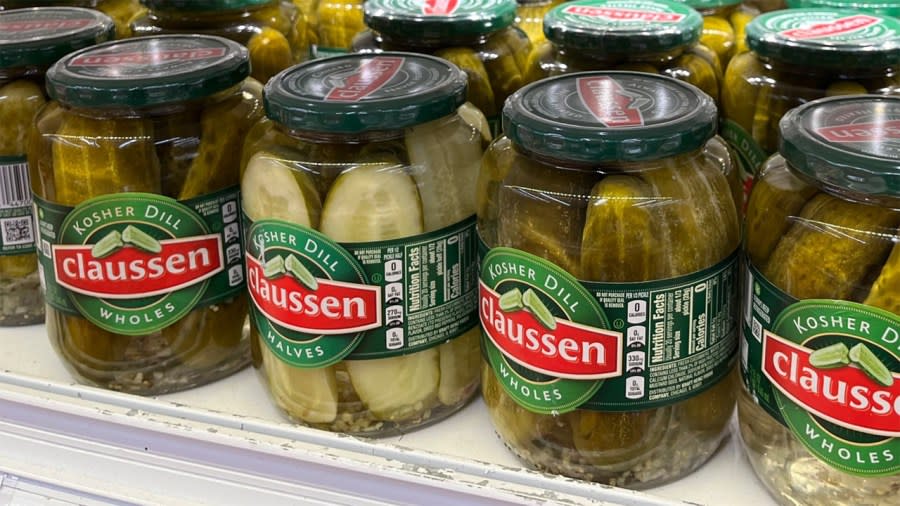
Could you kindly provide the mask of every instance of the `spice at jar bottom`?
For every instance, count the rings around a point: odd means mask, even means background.
[[[623,487],[644,488],[671,481],[692,471],[710,457],[721,442],[734,407],[739,230],[737,212],[728,182],[714,153],[722,154],[721,145],[706,149],[717,125],[714,101],[694,87],[666,77],[626,72],[588,72],[547,79],[521,89],[504,107],[504,132],[485,155],[478,183],[478,234],[488,249],[482,256],[479,311],[483,332],[482,390],[496,432],[523,461],[541,470]]]

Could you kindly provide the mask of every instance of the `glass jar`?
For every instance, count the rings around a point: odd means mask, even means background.
[[[131,23],[133,34],[139,36],[166,34],[203,34],[221,36],[243,44],[249,49],[252,77],[263,83],[282,70],[308,58],[310,49],[306,17],[294,4],[287,0],[143,0],[149,11]]]
[[[767,157],[777,151],[780,137],[778,127],[781,117],[789,110],[809,101],[828,96],[872,93],[884,95],[900,94],[900,20],[874,15],[862,17],[851,12],[829,9],[793,9],[760,15],[747,26],[747,40],[751,51],[734,57],[726,70],[721,100],[723,119],[721,134],[738,153],[745,189],[749,191],[755,175]]]
[[[62,7],[60,6],[91,8],[101,11],[113,19],[117,38],[124,38],[131,35],[129,24],[136,17],[146,11],[139,0],[59,0],[55,1],[43,0],[0,0],[0,10],[47,6]]]
[[[364,0],[315,0],[316,39],[312,51],[312,58],[319,58],[343,54],[351,51],[354,37],[365,29],[363,9]]]
[[[515,24],[528,36],[534,46],[546,40],[543,30],[543,23],[544,17],[549,10],[561,4],[564,0],[517,0],[518,5]]]
[[[828,8],[850,10],[896,17],[900,17],[900,4],[895,0],[787,0],[787,8]]]
[[[346,55],[308,62],[278,76],[265,87],[267,118],[256,126],[245,144],[242,183],[243,209],[247,226],[247,258],[254,360],[276,404],[298,423],[326,430],[372,435],[397,433],[441,419],[461,408],[477,391],[479,352],[476,311],[477,249],[475,230],[475,184],[487,130],[483,115],[466,102],[466,75],[450,63],[430,56],[387,52],[376,55]]]
[[[717,55],[723,68],[727,65],[733,55],[747,51],[746,39],[746,26],[756,14],[741,5],[741,0],[678,0],[700,12],[703,17],[703,30],[700,39],[700,43],[713,50]]]
[[[0,224],[3,228],[0,237],[0,326],[24,325],[41,322],[44,318],[44,303],[40,292],[31,192],[26,154],[28,135],[37,113],[47,100],[44,88],[44,73],[51,64],[68,52],[112,39],[115,28],[109,16],[82,8],[44,7],[0,12]]]
[[[544,19],[544,30],[549,42],[536,49],[532,70],[540,76],[550,76],[573,72],[593,70],[624,70],[663,74],[688,82],[698,87],[716,100],[719,96],[719,85],[722,79],[722,68],[716,53],[699,42],[704,21],[697,11],[678,2],[667,0],[580,0],[565,3],[551,10]]]
[[[368,52],[384,50],[409,51],[434,55],[454,63],[468,74],[468,100],[484,113],[495,132],[499,129],[499,113],[507,97],[528,82],[527,61],[533,46],[524,32],[514,26],[517,5],[515,0],[463,0],[452,2],[440,2],[433,0],[410,2],[402,2],[395,0],[367,0],[364,8],[366,24],[371,30],[361,33],[354,41],[354,50]]]
[[[250,78],[247,49],[234,42],[214,36],[174,35],[113,41],[69,54],[47,71],[48,92],[53,99],[36,118],[36,134],[29,146],[28,158],[38,218],[42,283],[45,289],[48,334],[57,353],[80,381],[109,389],[151,395],[191,388],[231,374],[249,363],[249,341],[243,328],[247,312],[239,207],[240,147],[249,128],[262,115],[261,84]]]
[[[786,7],[785,0],[743,0],[743,5],[758,12],[767,12],[785,9]]]
[[[618,486],[643,489],[689,474],[711,456],[724,437],[734,407],[736,388],[738,249],[740,238],[737,212],[725,176],[707,145],[716,130],[716,109],[711,98],[691,86],[665,76],[626,72],[592,72],[549,78],[525,87],[508,100],[503,113],[505,135],[495,140],[484,157],[478,184],[478,234],[489,250],[481,255],[479,314],[483,330],[482,390],[495,430],[521,460],[541,470]]]
[[[754,470],[780,503],[837,506],[897,504],[900,480],[896,458],[900,437],[900,240],[900,140],[900,98],[861,96],[821,99],[789,111],[781,121],[783,137],[781,151],[765,163],[751,194],[747,216],[746,241],[748,297],[744,302],[742,368],[744,384],[739,403],[740,434]]]

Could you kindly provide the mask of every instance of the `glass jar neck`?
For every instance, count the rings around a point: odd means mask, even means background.
[[[898,67],[867,68],[827,67],[819,67],[808,65],[800,65],[795,63],[767,57],[757,54],[760,61],[766,68],[775,72],[784,74],[814,78],[830,78],[839,77],[849,79],[860,79],[886,77],[897,75]]]
[[[404,131],[400,129],[394,130],[383,130],[349,134],[293,129],[277,122],[273,122],[276,129],[283,134],[300,141],[318,144],[345,144],[352,145],[395,140],[404,138]]]
[[[274,0],[268,3],[237,9],[216,9],[192,11],[179,9],[163,10],[152,10],[147,14],[157,25],[174,27],[187,25],[202,26],[225,24],[237,22],[252,16],[261,9],[269,8],[281,0]]]
[[[534,152],[519,144],[512,142],[513,150],[539,163],[564,170],[576,170],[605,175],[628,173],[626,174],[636,174],[665,167],[673,166],[684,167],[684,170],[689,170],[693,167],[697,167],[702,163],[707,163],[703,148],[700,148],[660,159],[653,160],[631,161],[611,160],[607,161],[589,162],[577,160],[571,160],[548,156]]]
[[[0,69],[0,85],[7,82],[20,79],[28,79],[32,80],[38,78],[42,79],[47,69],[46,67],[30,66],[23,66],[21,67],[13,67]]]
[[[428,52],[447,47],[460,45],[463,46],[475,46],[483,44],[491,34],[479,34],[464,36],[456,36],[438,39],[433,39],[423,38],[419,39],[407,38],[402,33],[391,34],[376,32],[374,35],[378,47],[383,50],[400,51]]]
[[[556,60],[571,66],[575,69],[594,70],[606,70],[618,65],[629,63],[639,63],[653,65],[665,65],[670,63],[685,52],[686,47],[678,47],[666,52],[658,53],[632,53],[612,54],[599,51],[594,51],[554,45]]]

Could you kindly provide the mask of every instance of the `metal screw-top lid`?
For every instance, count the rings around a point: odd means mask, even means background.
[[[880,68],[896,66],[900,59],[900,20],[889,17],[846,10],[824,9],[791,9],[771,12],[757,17],[746,26],[747,42],[750,48],[762,56],[793,64],[811,67],[846,68]]]
[[[25,66],[49,66],[65,55],[73,51],[113,39],[115,32],[115,26],[113,20],[104,14],[94,10],[74,7],[40,7],[0,12],[0,68],[11,68]]]
[[[781,120],[782,139],[780,153],[795,170],[829,187],[848,190],[870,196],[900,197],[900,98],[868,95],[827,98],[810,102],[788,112]]]
[[[896,0],[787,0],[787,6],[790,8],[830,8],[848,10],[852,10],[869,13],[900,17],[900,3]]]
[[[184,101],[205,97],[233,86],[249,76],[249,57],[247,49],[237,43],[220,37],[201,35],[168,35],[129,39],[102,44],[70,54],[52,66],[47,73],[47,86],[51,97],[72,106],[94,108],[123,107],[144,107]]]
[[[448,43],[488,34],[512,25],[515,20],[517,4],[515,0],[367,0],[364,5],[364,17],[366,25],[387,37],[413,41],[424,44],[441,42]]]
[[[699,11],[703,11],[720,8],[736,6],[742,3],[742,0],[676,0],[687,5]]]
[[[250,9],[279,1],[277,0],[142,0],[142,3],[150,9],[164,11],[220,11]]]
[[[558,46],[578,51],[594,51],[602,53],[649,53],[664,52],[695,43],[700,38],[703,22],[701,15],[693,9],[681,3],[667,0],[581,0],[562,4],[549,11],[544,18],[544,32],[547,38]]]
[[[317,132],[347,134],[384,130],[393,130],[427,122],[453,113],[466,101],[467,81],[466,74],[456,66],[442,59],[419,54],[395,52],[386,52],[377,54],[353,54],[312,61],[287,69],[271,79],[265,87],[264,98],[267,117],[292,129]]]
[[[542,80],[522,88],[508,99],[503,110],[504,133],[521,149],[548,158],[579,162],[636,161],[660,159],[701,148],[715,134],[717,111],[712,99],[692,85],[664,76],[631,72],[584,72]]]

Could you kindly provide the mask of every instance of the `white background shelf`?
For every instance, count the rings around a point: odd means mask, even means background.
[[[361,440],[292,425],[272,404],[254,369],[248,369],[211,385],[155,398],[142,398],[75,385],[50,346],[42,325],[0,331],[0,504],[120,504],[128,502],[194,504],[299,504],[344,504],[353,505],[396,504],[577,504],[600,503],[657,506],[687,502],[715,506],[771,506],[775,504],[756,479],[734,436],[730,438],[715,456],[697,472],[676,482],[638,493],[526,471],[494,434],[485,408],[480,399],[441,423],[401,436],[376,440]]]

